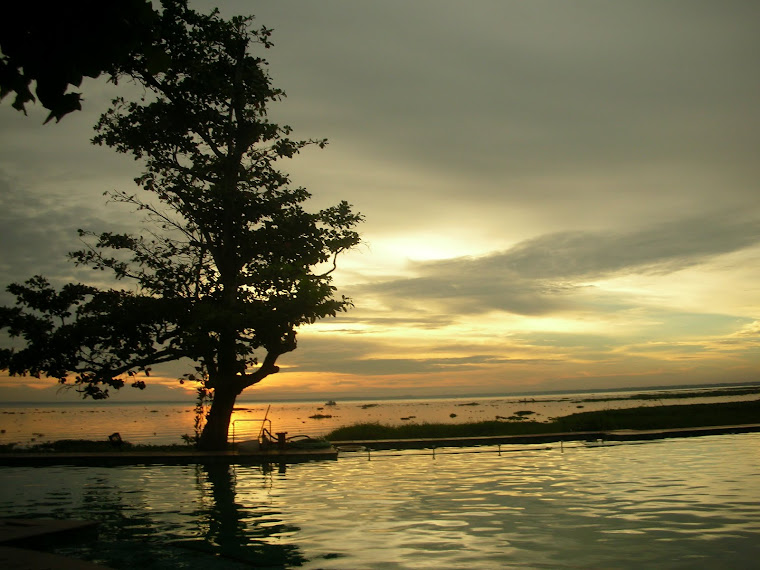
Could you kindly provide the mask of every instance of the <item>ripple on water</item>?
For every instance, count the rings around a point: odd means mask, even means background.
[[[0,489],[0,516],[49,516],[101,520],[100,539],[65,547],[68,553],[96,560],[115,568],[139,567],[232,568],[260,565],[317,568],[417,568],[604,567],[627,568],[751,567],[759,556],[760,506],[756,500],[760,469],[760,433],[666,441],[646,444],[522,451],[518,453],[448,454],[438,449],[435,458],[415,452],[341,457],[338,461],[294,465],[281,472],[255,467],[198,466],[2,468],[4,485]]]

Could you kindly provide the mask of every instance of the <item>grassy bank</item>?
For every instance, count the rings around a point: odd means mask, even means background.
[[[325,437],[331,441],[394,439],[416,439],[536,434],[591,431],[666,429],[760,423],[760,399],[751,401],[708,404],[668,405],[574,413],[545,423],[532,421],[490,421],[457,424],[439,423],[408,424],[393,426],[377,423],[365,423],[346,426],[332,431]]]
[[[133,444],[125,441],[120,445],[115,445],[106,440],[63,439],[50,442],[41,443],[30,446],[18,446],[14,443],[0,445],[0,452],[13,453],[89,453],[104,452],[111,453],[121,451],[149,451],[153,452],[160,451],[172,452],[193,450],[193,446],[183,445],[165,445]]]
[[[643,393],[621,396],[591,396],[586,398],[574,399],[575,402],[602,402],[615,401],[638,400],[651,400],[658,401],[666,399],[700,398],[707,397],[740,396],[745,395],[760,394],[760,386],[741,386],[743,387],[721,388],[711,390],[677,391],[668,392],[668,391],[659,392]]]
[[[134,444],[125,441],[120,445],[115,445],[107,440],[63,439],[50,442],[41,443],[30,446],[18,447],[15,443],[5,444],[0,444],[0,453],[107,453],[130,452],[182,452],[195,451],[195,446],[191,444],[174,444],[166,445],[144,444]],[[312,450],[329,448],[330,444],[327,440],[320,438],[307,438],[287,442],[286,449],[291,451],[296,450]],[[237,446],[229,445],[229,450],[236,450]]]
[[[526,419],[509,421],[487,421],[471,423],[409,423],[397,426],[374,423],[355,424],[333,430],[324,439],[331,441],[357,441],[391,439],[417,439],[530,435],[575,432],[595,432],[628,429],[635,430],[692,428],[747,424],[760,424],[760,399],[751,401],[705,404],[675,405],[658,405],[635,408],[580,412],[557,418],[550,422],[538,422]],[[54,453],[58,452],[81,453],[128,451],[191,451],[194,447],[186,445],[134,445],[125,441],[121,446],[115,446],[108,441],[76,440],[70,439],[38,444],[30,447],[18,447],[14,444],[0,445],[0,453]],[[316,449],[330,445],[323,439],[289,442],[289,449]]]

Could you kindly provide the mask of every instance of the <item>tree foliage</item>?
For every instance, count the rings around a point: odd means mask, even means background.
[[[15,93],[13,108],[25,112],[26,103],[37,101],[50,112],[46,122],[53,118],[59,120],[70,112],[81,109],[81,93],[67,92],[70,87],[79,87],[84,77],[96,78],[103,73],[112,73],[138,53],[150,59],[154,67],[165,66],[165,57],[157,46],[153,25],[157,16],[149,0],[78,0],[74,2],[43,2],[32,0],[13,4],[13,9],[7,9],[0,21],[0,99],[11,93]],[[34,81],[36,98],[31,92]]]
[[[97,123],[94,141],[145,162],[145,172],[135,180],[143,193],[113,192],[110,198],[131,205],[146,215],[151,229],[139,235],[79,231],[91,246],[70,254],[75,263],[110,273],[133,286],[109,290],[74,283],[57,290],[41,276],[8,288],[17,297],[17,306],[0,309],[0,326],[26,343],[21,350],[0,350],[0,365],[12,374],[45,375],[76,386],[86,397],[105,398],[109,388],[121,388],[132,376],[132,385],[143,388],[140,372],[148,373],[153,365],[185,358],[195,362],[195,370],[185,378],[198,381],[215,397],[200,441],[203,448],[223,447],[235,398],[246,388],[279,371],[276,359],[296,348],[296,328],[348,309],[351,300],[337,297],[330,278],[339,254],[360,242],[355,227],[362,220],[346,202],[312,213],[303,206],[310,196],[304,188],[294,187],[276,163],[296,155],[306,145],[324,146],[325,140],[292,140],[290,127],[269,122],[266,109],[285,95],[271,84],[264,60],[251,54],[251,48],[269,48],[271,30],[252,28],[252,18],[222,19],[216,11],[204,15],[190,10],[182,0],[165,0],[155,29],[172,64],[156,73],[147,57],[137,55],[117,70],[120,75],[134,79],[146,89],[146,98],[134,102],[119,97]]]

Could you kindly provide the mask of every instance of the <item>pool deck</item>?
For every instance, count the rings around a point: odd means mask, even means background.
[[[443,438],[333,441],[331,447],[322,449],[242,449],[238,451],[204,452],[191,450],[183,451],[122,451],[81,453],[65,452],[32,453],[28,452],[0,453],[0,466],[40,466],[63,465],[91,466],[220,464],[284,464],[337,459],[341,451],[355,451],[359,448],[374,450],[431,448],[521,444],[536,444],[578,441],[629,441],[744,433],[760,431],[760,423],[722,426],[645,430],[621,430],[555,433],[512,436],[457,437]]]
[[[24,452],[16,453],[0,453],[0,466],[38,466],[61,465],[90,466],[146,465],[231,464],[251,464],[296,463],[320,460],[335,460],[339,452],[333,447],[322,449],[284,449],[208,452],[190,450],[184,451],[123,451],[115,450],[111,452],[59,452],[37,453]]]

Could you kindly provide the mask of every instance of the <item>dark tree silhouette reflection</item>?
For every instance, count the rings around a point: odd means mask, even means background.
[[[301,566],[306,560],[296,544],[283,544],[282,536],[296,533],[300,528],[285,523],[282,512],[271,506],[268,497],[273,482],[271,466],[236,466],[211,464],[182,467],[159,466],[96,469],[85,475],[64,469],[66,477],[80,492],[52,490],[14,514],[21,518],[54,518],[95,520],[99,523],[97,532],[59,541],[32,544],[27,547],[96,562],[115,569],[146,570],[170,568],[197,569],[287,568]],[[245,490],[238,492],[238,473],[244,474]]]
[[[198,477],[208,504],[198,512],[198,520],[204,533],[196,539],[182,542],[183,547],[210,553],[231,562],[239,562],[257,567],[300,566],[305,560],[296,546],[276,543],[273,539],[284,532],[300,530],[283,522],[273,523],[274,519],[281,519],[281,515],[261,504],[242,504],[238,498],[236,486],[236,469],[261,470],[262,477],[262,489],[265,485],[268,467],[234,466],[219,464],[209,464],[198,467]]]

